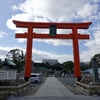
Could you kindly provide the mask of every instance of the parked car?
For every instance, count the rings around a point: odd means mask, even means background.
[[[40,83],[42,80],[42,73],[31,73],[30,82],[33,83]]]

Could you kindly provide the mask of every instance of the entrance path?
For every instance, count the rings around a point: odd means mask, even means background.
[[[68,90],[63,84],[54,77],[48,77],[37,93],[33,96],[29,96],[19,97],[12,97],[8,99],[11,100],[100,100],[100,97],[96,96],[89,96],[79,95],[75,95]]]
[[[35,97],[40,97],[53,96],[68,96],[66,97],[74,96],[74,94],[69,91],[64,85],[61,85],[63,84],[54,77],[48,77],[46,81],[44,83],[40,89],[35,95]]]

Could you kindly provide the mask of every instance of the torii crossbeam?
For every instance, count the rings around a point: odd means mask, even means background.
[[[14,20],[13,21],[16,26],[17,27],[28,28],[28,32],[23,34],[24,33],[16,33],[16,38],[26,38],[27,40],[27,45],[26,56],[25,71],[25,78],[27,81],[29,77],[30,79],[31,71],[31,65],[32,49],[32,39],[36,38],[49,39],[72,39],[73,41],[73,45],[74,61],[74,76],[78,78],[80,78],[81,75],[80,70],[80,63],[79,52],[78,39],[89,39],[89,35],[87,34],[79,34],[77,31],[77,29],[88,29],[89,27],[92,23],[92,22],[76,23],[56,23],[52,22],[54,23],[50,22],[26,22]],[[37,34],[33,32],[33,29],[36,28],[42,28],[46,29],[44,28],[49,29],[50,27],[50,25],[56,25],[56,28],[59,29],[72,29],[72,33],[68,34],[58,34],[54,36],[50,36],[49,34],[39,34],[39,33]]]

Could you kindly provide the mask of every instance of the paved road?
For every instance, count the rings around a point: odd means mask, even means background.
[[[40,89],[35,95],[35,97],[42,97],[51,96],[49,97],[56,96],[68,96],[66,97],[74,96],[74,94],[70,92],[66,87],[65,89],[65,86],[60,83],[62,82],[58,81],[55,77],[51,77],[47,78],[47,79]]]
[[[41,86],[45,81],[47,77],[43,77],[41,82],[37,84],[35,83],[30,84],[30,87],[26,90],[24,92],[20,93],[20,96],[32,96],[38,91]]]
[[[95,97],[91,96],[77,95],[75,95],[68,90],[59,80],[54,77],[48,77],[37,93],[33,96],[18,97],[10,98],[8,99],[11,100],[76,100],[74,99],[79,100],[100,100],[100,97],[96,96]]]
[[[57,79],[66,84],[70,86],[71,87],[73,87],[75,83],[75,78],[73,77],[57,77]]]
[[[76,88],[75,85],[75,78],[73,77],[57,77],[58,80],[67,88],[73,93],[76,95],[88,95],[88,93],[83,92]]]

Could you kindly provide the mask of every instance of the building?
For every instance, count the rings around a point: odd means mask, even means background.
[[[0,65],[3,69],[16,69],[16,65],[13,61],[6,58],[5,57],[5,61],[3,61]]]
[[[42,63],[47,63],[47,62],[51,65],[57,64],[58,62],[58,60],[56,59],[44,59],[43,58]]]

